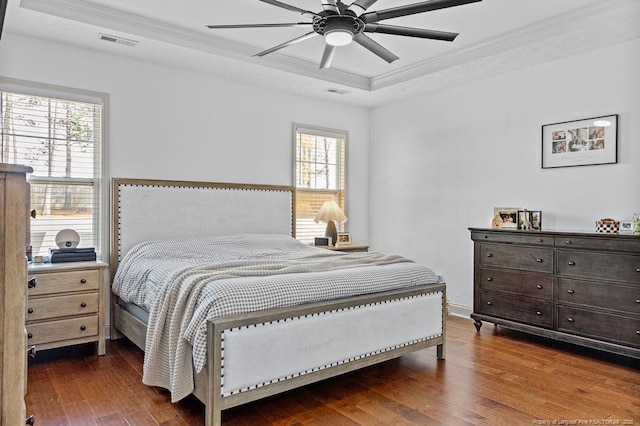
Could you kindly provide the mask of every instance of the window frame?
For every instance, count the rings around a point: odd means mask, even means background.
[[[292,176],[293,185],[296,189],[296,193],[305,192],[322,193],[333,192],[342,193],[343,204],[340,206],[347,217],[349,218],[347,197],[348,191],[348,164],[349,132],[345,130],[294,122],[292,126]],[[342,188],[335,189],[317,188],[299,188],[297,184],[298,180],[297,174],[298,168],[298,143],[297,141],[298,133],[304,133],[319,136],[329,137],[343,140],[344,146],[342,150]],[[345,222],[338,225],[338,232],[346,232]],[[299,240],[301,236],[296,222],[296,235]],[[300,219],[296,206],[296,221]],[[297,195],[296,198],[298,201],[301,197]],[[322,234],[317,236],[323,236],[324,232]],[[339,158],[337,163],[340,164]]]
[[[106,93],[49,84],[16,79],[0,76],[0,91],[4,91],[27,95],[68,100],[72,101],[99,104],[101,105],[101,125],[100,134],[101,140],[100,147],[99,160],[100,175],[95,178],[64,178],[27,176],[28,181],[35,183],[57,182],[61,181],[70,182],[75,180],[79,183],[86,183],[90,181],[97,181],[96,187],[97,189],[96,200],[98,204],[94,227],[98,243],[95,248],[99,259],[108,262],[110,250],[109,225],[109,173],[108,169],[109,103],[109,95]]]

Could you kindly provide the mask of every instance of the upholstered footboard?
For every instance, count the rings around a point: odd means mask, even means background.
[[[198,375],[194,393],[206,406],[207,426],[220,425],[222,410],[404,355],[410,352],[437,345],[437,358],[444,359],[445,333],[445,284],[436,284],[352,298],[223,318],[209,322],[208,331],[209,340],[207,373]]]

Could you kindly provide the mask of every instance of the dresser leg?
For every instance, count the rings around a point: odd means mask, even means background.
[[[482,321],[478,320],[474,320],[474,325],[478,333],[480,330],[482,325]]]

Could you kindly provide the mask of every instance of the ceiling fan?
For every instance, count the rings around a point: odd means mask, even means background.
[[[253,55],[260,57],[319,35],[324,37],[326,44],[320,64],[321,69],[330,67],[334,55],[337,47],[347,45],[354,41],[389,63],[400,58],[366,35],[365,33],[380,33],[429,39],[449,41],[453,41],[459,34],[455,33],[393,25],[379,24],[384,20],[477,2],[483,0],[431,0],[377,11],[365,12],[378,0],[356,0],[348,6],[340,0],[321,0],[323,10],[317,13],[299,8],[276,0],[260,0],[260,1],[295,12],[311,18],[312,22],[221,25],[206,25],[211,29],[254,28],[297,27],[310,26],[313,31]]]

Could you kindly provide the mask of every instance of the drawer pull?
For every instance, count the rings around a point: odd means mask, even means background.
[[[83,308],[85,308],[87,306],[86,302],[83,302],[79,305]]]
[[[567,321],[570,322],[574,322],[574,319],[571,317],[567,317]]]
[[[86,326],[82,325],[81,324],[80,329],[81,331],[85,331],[86,330]]]
[[[539,311],[536,311],[536,315],[541,315],[543,314]]]
[[[636,299],[636,303],[640,303],[640,299]]]
[[[31,415],[25,420],[25,424],[28,425],[34,425],[35,423],[35,419],[33,415]]]
[[[539,258],[536,258],[536,262],[541,263],[543,262],[543,259]]]
[[[32,314],[33,312],[33,308],[28,308],[27,312],[29,313],[27,314]]]
[[[572,244],[571,240],[567,240],[566,239],[565,244],[569,245]]]
[[[541,285],[536,285],[536,288],[539,289],[543,289],[543,286]]]
[[[84,278],[83,277],[80,281],[81,284],[86,284],[87,280]]]
[[[37,285],[37,278],[35,277],[33,277],[29,279],[27,283],[28,288],[35,288]]]
[[[36,354],[36,346],[34,345],[30,345],[27,349],[26,351],[28,356],[32,358],[35,358]]]
[[[537,241],[540,243],[544,242],[543,241],[543,239],[538,239]]]
[[[489,301],[488,300],[487,305],[492,305],[492,303],[493,302]]]
[[[568,264],[570,266],[574,266],[575,264],[575,262],[573,261],[569,261]]]
[[[567,292],[570,294],[574,294],[576,292],[572,289],[569,289]]]
[[[483,238],[486,238],[484,239],[488,238],[488,235],[484,235]]]
[[[28,333],[27,338],[28,336],[28,340],[29,339],[33,338],[33,334],[32,333]]]
[[[640,268],[638,268],[637,267],[636,272],[640,272]]]
[[[487,281],[489,282],[493,281],[493,278],[491,277],[487,277]]]
[[[640,335],[640,330],[638,330],[637,329],[636,334]]]
[[[490,258],[491,257],[493,256],[492,253],[487,253],[486,257]]]

